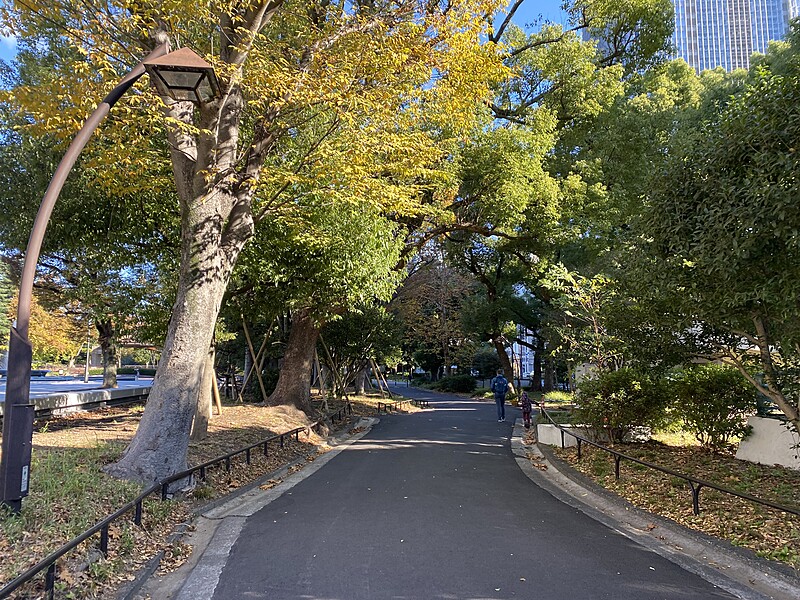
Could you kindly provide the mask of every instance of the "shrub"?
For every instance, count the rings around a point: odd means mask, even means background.
[[[129,375],[133,375],[138,369],[139,375],[144,376],[154,376],[156,372],[156,368],[139,368],[137,369],[133,367],[122,367],[117,369],[117,374],[119,375],[124,374]]]
[[[570,403],[574,402],[574,398],[573,394],[567,392],[557,391],[551,391],[544,394],[542,398],[544,402],[562,404]]]
[[[707,364],[686,369],[674,383],[673,390],[677,400],[676,411],[686,427],[704,447],[714,451],[719,451],[729,447],[733,438],[746,436],[750,429],[746,421],[746,416],[756,411],[756,390],[749,384],[737,369],[725,365]]]
[[[629,368],[624,368],[614,372],[603,372],[581,382],[576,397],[580,405],[579,416],[582,421],[590,426],[597,432],[603,432],[610,443],[623,442],[633,429],[639,427],[656,427],[664,418],[669,400],[669,396],[664,385],[648,375]]]
[[[474,377],[468,374],[463,374],[461,375],[447,376],[434,383],[433,388],[445,392],[468,393],[472,393],[476,387],[476,382]]]

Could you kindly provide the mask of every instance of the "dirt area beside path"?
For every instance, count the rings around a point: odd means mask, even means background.
[[[118,458],[135,432],[144,406],[100,410],[36,423],[29,498],[24,499],[22,514],[0,519],[0,582],[5,585],[37,562],[139,494],[139,485],[109,477],[101,469]],[[143,527],[136,527],[130,518],[115,522],[109,530],[109,553],[105,558],[98,550],[99,536],[95,536],[58,561],[57,569],[56,598],[116,598],[121,587],[134,579],[138,571],[154,556],[162,554],[160,570],[174,570],[187,559],[189,549],[173,534],[177,529],[191,527],[192,512],[199,507],[292,463],[295,470],[330,449],[325,438],[308,430],[301,433],[298,441],[287,436],[283,449],[277,441],[270,442],[267,456],[261,451],[252,451],[249,466],[243,456],[232,459],[230,473],[222,466],[208,470],[207,478],[186,494],[166,502],[154,497],[144,502]],[[222,414],[212,416],[207,439],[189,444],[189,464],[198,464],[281,433],[310,425],[311,421],[304,413],[288,406],[266,407],[249,404],[224,404]],[[350,431],[361,416],[373,415],[381,396],[351,397],[353,413],[347,421],[334,424],[339,431]],[[11,598],[43,599],[43,574]],[[338,410],[345,403],[333,400],[329,405],[329,412]],[[415,411],[415,407],[406,405],[402,410]],[[267,487],[278,482],[268,480]]]

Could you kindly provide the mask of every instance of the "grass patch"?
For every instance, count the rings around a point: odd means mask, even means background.
[[[681,524],[752,550],[760,556],[788,564],[796,570],[800,569],[800,518],[749,502],[712,489],[703,488],[700,498],[701,515],[693,515],[691,491],[686,481],[634,463],[622,461],[620,481],[614,479],[613,458],[603,451],[584,445],[583,457],[579,462],[575,449],[553,448],[554,452],[573,467],[642,509],[667,517]],[[647,443],[616,446],[625,454],[741,492],[793,508],[800,508],[800,472],[781,467],[758,465],[737,460],[732,455],[712,454],[696,445],[682,446],[653,441]]]

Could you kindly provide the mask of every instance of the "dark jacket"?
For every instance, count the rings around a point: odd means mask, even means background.
[[[491,380],[490,387],[496,398],[504,398],[508,390],[508,380],[502,375],[498,375]]]

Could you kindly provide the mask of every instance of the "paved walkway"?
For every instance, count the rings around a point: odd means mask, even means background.
[[[538,474],[527,459],[515,461],[511,446],[512,423],[519,410],[509,408],[509,422],[497,423],[494,403],[481,403],[402,387],[403,394],[429,399],[432,409],[409,415],[390,415],[353,442],[318,459],[270,491],[255,490],[203,515],[192,538],[198,546],[190,565],[145,590],[152,598],[190,600],[270,599],[275,600],[447,600],[556,599],[673,600],[737,598],[796,598],[796,593],[764,595],[730,581],[716,571],[707,576],[720,587],[695,574],[705,570],[683,555],[668,560],[652,550],[651,539],[614,525],[628,519],[623,509],[619,522],[610,518],[611,510],[591,519],[592,509],[561,495],[570,483],[551,484],[552,474]],[[701,543],[696,552],[700,563],[714,563],[713,548]],[[579,488],[575,496],[589,496],[592,492]],[[639,525],[639,533],[655,527]]]
[[[515,598],[648,600],[653,599],[686,600],[765,596],[728,593],[554,497],[524,474],[513,458],[510,442],[512,423],[497,423],[494,403],[481,403],[404,388],[404,393],[430,399],[432,409],[410,415],[384,416],[376,427],[336,455],[325,455],[269,492],[256,490],[238,501],[207,514],[195,535],[207,535],[206,547],[192,573],[170,592],[165,588],[151,597],[188,599],[355,600],[445,599],[494,600]],[[510,408],[511,421],[518,411]]]

